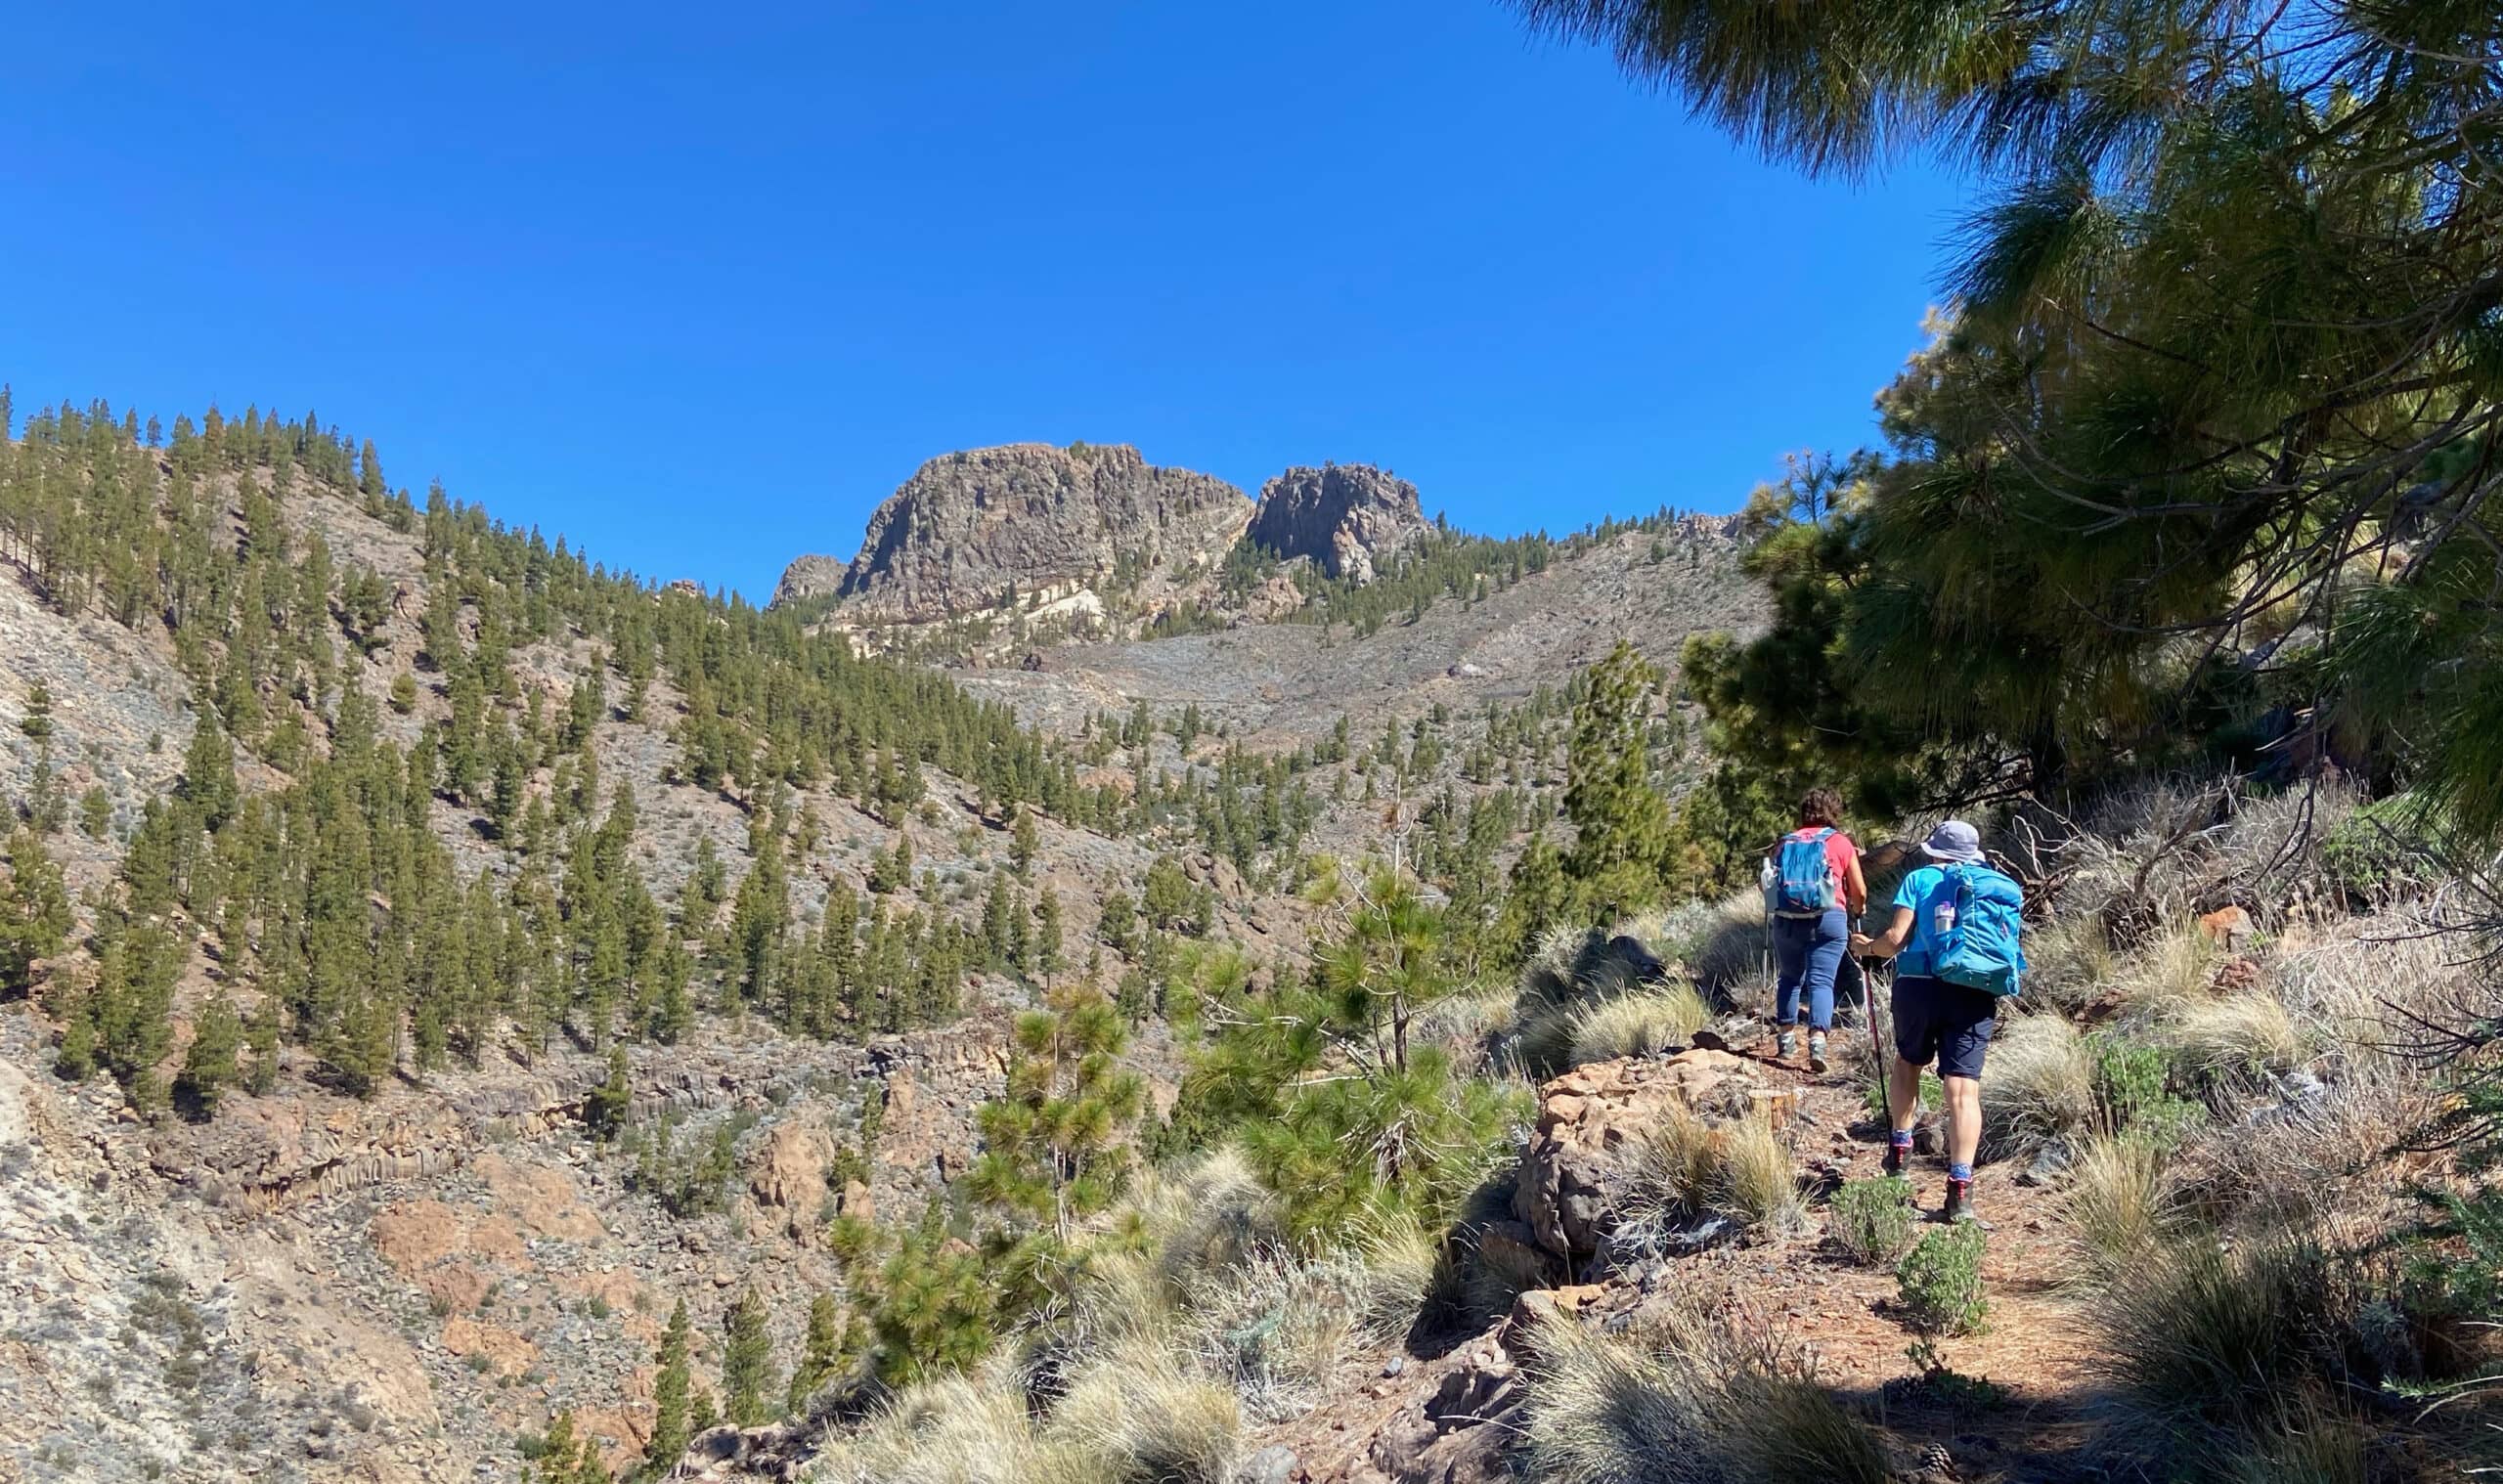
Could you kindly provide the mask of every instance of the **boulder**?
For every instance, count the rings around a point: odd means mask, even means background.
[[[1542,1087],[1539,1116],[1521,1159],[1513,1212],[1531,1229],[1541,1249],[1575,1263],[1594,1257],[1628,1206],[1647,1131],[1676,1103],[1717,1123],[1761,1115],[1782,1125],[1797,1112],[1797,1090],[1774,1086],[1752,1062],[1726,1052],[1696,1048],[1666,1059],[1628,1058],[1577,1068]]]

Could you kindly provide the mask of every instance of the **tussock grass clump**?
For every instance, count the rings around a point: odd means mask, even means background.
[[[1691,902],[1668,910],[1654,919],[1638,924],[1637,936],[1653,944],[1662,957],[1684,963],[1708,993],[1726,995],[1766,973],[1767,920],[1762,893],[1750,888],[1712,903]]]
[[[1242,1423],[1236,1393],[1187,1369],[1167,1351],[1139,1345],[1117,1350],[1083,1371],[1052,1413],[1045,1433],[1066,1459],[1084,1459],[1094,1463],[1097,1484],[1228,1484],[1239,1448]]]
[[[2284,1240],[2221,1250],[2214,1241],[2190,1238],[2150,1247],[2108,1286],[2092,1316],[2106,1342],[2119,1391],[2117,1403],[2125,1428],[2148,1443],[2166,1445],[2220,1427],[2246,1433],[2266,1428],[2284,1403],[2320,1373],[2329,1331],[2331,1275],[2326,1258],[2309,1243]]]
[[[2123,962],[2114,976],[2130,1019],[2160,1024],[2206,997],[2222,955],[2220,949],[2199,927],[2195,919],[2184,917],[2173,921]]]
[[[819,1476],[836,1484],[1024,1484],[1072,1476],[1073,1462],[1034,1438],[1024,1398],[1015,1388],[984,1383],[966,1375],[951,1375],[909,1389],[891,1399],[855,1433],[832,1441],[818,1459]]]
[[[2025,947],[2028,963],[2024,988],[2025,998],[2046,1004],[2064,1015],[2076,1015],[2096,1001],[2113,979],[2118,961],[2102,920],[2088,913],[2067,913],[2027,934]]]
[[[2220,1473],[2231,1484],[2373,1484],[2369,1435],[2351,1421],[2316,1406],[2297,1405],[2288,1407],[2288,1416],[2248,1447],[2234,1447]]]
[[[1794,1157],[1767,1118],[1749,1116],[1717,1126],[1682,1105],[1670,1105],[1645,1136],[1638,1157],[1625,1230],[1639,1235],[1646,1227],[1673,1226],[1720,1213],[1747,1227],[1791,1233],[1805,1225],[1806,1207]]]
[[[2153,1142],[2136,1136],[2097,1136],[2084,1148],[2074,1164],[2062,1203],[2088,1270],[2105,1277],[2119,1271],[2153,1244],[2168,1223],[2164,1190],[2163,1157]]]
[[[2292,1069],[2305,1058],[2303,1040],[2285,1002],[2265,992],[2250,991],[2192,1001],[2179,1006],[2161,1034],[2174,1051],[2175,1061],[2192,1084],[2218,1093],[2244,1088]]]
[[[1347,1356],[1397,1339],[1414,1325],[1435,1281],[1437,1250],[1433,1239],[1414,1222],[1385,1223],[1360,1245],[1306,1256],[1285,1247],[1268,1249],[1237,1269],[1227,1284],[1202,1288],[1181,1320],[1178,1343],[1197,1354],[1206,1370],[1228,1380],[1255,1415],[1268,1419],[1292,1416],[1314,1401]]]
[[[1691,1219],[1709,1211],[1721,1159],[1714,1129],[1699,1115],[1682,1104],[1669,1104],[1655,1123],[1644,1133],[1636,1163],[1634,1198],[1637,1207],[1651,1207],[1678,1219]]]
[[[1844,1182],[1829,1202],[1829,1233],[1849,1256],[1866,1267],[1895,1263],[1910,1243],[1917,1215],[1911,1181],[1902,1176],[1882,1176]]]
[[[1922,1334],[1956,1335],[1976,1331],[1987,1317],[1989,1306],[1980,1265],[1987,1242],[1979,1223],[1963,1222],[1928,1232],[1898,1263],[1899,1299],[1910,1327]]]
[[[2069,1022],[2056,1014],[2021,1015],[2003,1024],[1992,1044],[1981,1093],[1985,1158],[2028,1157],[2053,1139],[2075,1136],[2088,1126],[2095,1113],[2094,1061],[2091,1050]]]
[[[1787,1234],[1805,1226],[1806,1202],[1800,1188],[1797,1166],[1790,1151],[1766,1117],[1747,1117],[1723,1130],[1718,1187],[1720,1204],[1726,1212],[1750,1227]]]
[[[1863,1419],[1817,1383],[1804,1361],[1740,1321],[1682,1308],[1637,1334],[1608,1337],[1568,1321],[1551,1322],[1540,1330],[1529,1375],[1519,1455],[1525,1476],[1559,1484],[1721,1484],[1736,1478],[1775,1484],[1879,1484],[1893,1477],[1883,1440]]]
[[[1573,1067],[1629,1056],[1647,1055],[1669,1046],[1686,1044],[1711,1018],[1710,1008],[1691,985],[1678,984],[1632,993],[1581,1009],[1570,1019],[1565,1061]]]

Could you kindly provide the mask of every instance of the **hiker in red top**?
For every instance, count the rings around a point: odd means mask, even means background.
[[[1768,859],[1768,901],[1778,965],[1777,1013],[1778,1055],[1785,1060],[1797,1054],[1797,1028],[1803,996],[1808,1014],[1808,1052],[1812,1070],[1827,1070],[1826,1043],[1833,1017],[1835,984],[1852,927],[1866,905],[1866,889],[1857,845],[1839,827],[1843,804],[1834,790],[1819,788],[1808,793],[1800,807],[1801,826],[1776,845]]]

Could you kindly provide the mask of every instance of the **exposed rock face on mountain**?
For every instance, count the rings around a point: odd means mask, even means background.
[[[832,594],[863,621],[927,622],[996,606],[1012,593],[1046,593],[1126,572],[1140,577],[1219,562],[1240,534],[1252,507],[1240,490],[1208,475],[1149,465],[1134,447],[1024,444],[951,454],[928,462],[871,516],[860,552],[841,574],[828,557],[803,557],[788,568],[774,597],[782,605]]]
[[[1307,556],[1332,577],[1369,583],[1375,574],[1375,558],[1394,550],[1427,528],[1415,486],[1368,465],[1335,465],[1292,468],[1266,482],[1246,535],[1251,541],[1287,557]]]

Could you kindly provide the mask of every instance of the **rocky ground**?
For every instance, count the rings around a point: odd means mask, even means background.
[[[1602,1256],[1606,1232],[1627,1214],[1636,1150],[1668,1101],[1705,1108],[1736,1098],[1769,1110],[1821,1188],[1878,1174],[1884,1133],[1864,1112],[1865,1083],[1856,1068],[1820,1075],[1772,1058],[1769,1038],[1734,1054],[1692,1050],[1583,1067],[1546,1085],[1518,1177],[1515,1225],[1481,1239],[1531,1245],[1558,1267],[1558,1287],[1527,1291],[1505,1320],[1479,1334],[1445,1340],[1421,1359],[1403,1345],[1352,1359],[1348,1383],[1316,1411],[1253,1435],[1248,1484],[1507,1484],[1524,1365],[1535,1365],[1541,1325],[1563,1321],[1613,1332],[1643,1326],[1647,1309],[1699,1296],[1805,1351],[1823,1384],[1873,1407],[1906,1461],[1939,1445],[1965,1482],[2083,1479],[2071,1455],[2088,1432],[2099,1355],[2063,1279],[2074,1267],[2035,1187],[2000,1180],[1979,1197],[1992,1230],[1984,1270],[1993,1307],[1984,1332],[1941,1342],[1941,1359],[1958,1375],[1998,1388],[1989,1395],[1921,1383],[1905,1354],[1910,1340],[1891,1273],[1855,1264],[1826,1236],[1821,1208],[1801,1230],[1714,1242],[1697,1252],[1615,1262]],[[1934,1210],[1944,1167],[1928,1157],[1919,1160],[1920,1199]]]

